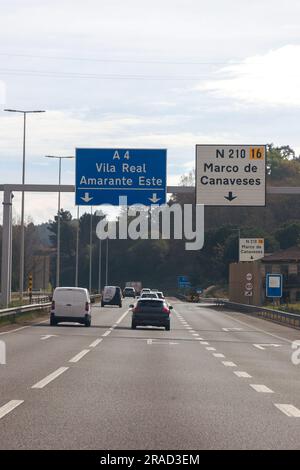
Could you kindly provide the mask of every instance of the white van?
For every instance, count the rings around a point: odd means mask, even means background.
[[[50,325],[53,326],[60,322],[74,322],[81,323],[88,327],[91,325],[91,302],[89,292],[87,289],[74,287],[57,287],[54,291],[52,301],[50,320]]]

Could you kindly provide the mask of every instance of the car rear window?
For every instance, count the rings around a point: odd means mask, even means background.
[[[143,299],[138,302],[138,307],[143,309],[144,308],[153,308],[162,309],[164,305],[164,303],[163,301],[147,299]]]

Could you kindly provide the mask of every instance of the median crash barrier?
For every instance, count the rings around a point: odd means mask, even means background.
[[[51,306],[51,302],[47,302],[49,303],[37,304],[32,304],[21,306],[11,308],[3,309],[0,310],[0,319],[5,318],[9,318],[13,324],[14,321],[15,323],[16,318],[21,315],[30,312],[45,311],[43,310],[50,311]]]

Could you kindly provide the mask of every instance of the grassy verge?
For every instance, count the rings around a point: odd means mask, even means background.
[[[276,310],[280,310],[285,312],[290,313],[300,314],[300,303],[293,303],[289,304],[284,304],[276,305],[270,304],[264,305],[268,308]]]
[[[41,319],[42,320],[46,319],[49,315],[49,312],[47,311],[42,310],[42,311],[31,312],[27,312],[19,315],[13,315],[8,317],[0,318],[0,328],[3,327],[11,325],[20,325],[20,326],[29,324]]]

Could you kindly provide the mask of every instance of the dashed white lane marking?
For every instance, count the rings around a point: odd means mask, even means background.
[[[78,362],[81,359],[87,354],[91,351],[89,349],[85,349],[83,350],[79,353],[69,360],[69,362],[74,363]]]
[[[190,328],[190,333],[194,334],[195,332],[196,334],[195,330],[191,329]]]
[[[262,393],[273,393],[275,392],[266,386],[262,384],[250,384],[251,387],[256,391]]]
[[[289,404],[274,404],[277,408],[289,417],[295,417],[299,418],[300,416],[300,410],[293,405]]]
[[[186,329],[191,330],[192,330],[192,327],[188,326],[186,326]]]
[[[216,351],[216,348],[212,347],[206,347],[206,350],[211,351]]]
[[[31,387],[31,388],[35,388],[39,389],[43,388],[48,384],[54,380],[63,373],[70,368],[68,367],[61,367],[55,371]]]
[[[252,376],[251,375],[244,371],[234,371],[234,374],[241,378],[252,378]]]
[[[109,330],[105,332],[102,336],[104,337],[108,336],[111,332],[111,330]]]
[[[125,313],[121,315],[121,316],[116,322],[117,325],[123,320],[128,313],[129,312],[129,308]]]
[[[282,346],[279,344],[267,344],[269,343],[265,344],[264,343],[262,344],[254,344],[252,345],[258,349],[263,350],[264,350],[268,347],[274,347],[276,348]]]
[[[98,338],[100,339],[97,339],[88,346],[92,348],[93,348],[95,347],[103,341],[103,338]]]
[[[52,337],[56,337],[58,335],[44,335],[39,339],[44,340],[46,340]]]
[[[152,339],[147,339],[147,343],[148,345],[152,344]]]
[[[192,335],[196,337],[200,336],[199,335],[198,333],[193,333]]]
[[[222,361],[223,365],[227,367],[236,367],[238,366],[234,363],[230,361]]]
[[[221,358],[225,358],[225,355],[221,353],[213,353],[214,357]]]
[[[0,408],[0,419],[2,418],[13,410],[24,402],[24,400],[12,400],[10,401],[1,407]]]
[[[201,344],[204,345],[209,345],[209,342],[203,341],[201,341]]]
[[[222,328],[222,330],[226,332],[235,331],[242,331],[242,328],[232,327],[234,328]]]

